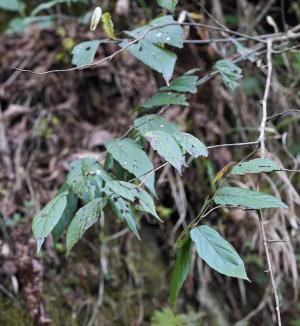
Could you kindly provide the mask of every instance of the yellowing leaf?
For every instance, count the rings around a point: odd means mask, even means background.
[[[102,21],[104,30],[108,37],[112,39],[116,39],[116,37],[114,31],[114,26],[111,17],[110,13],[104,13],[102,16]]]
[[[195,12],[191,12],[189,15],[192,19],[197,20],[201,20],[203,17],[204,16],[200,14]]]
[[[233,162],[231,162],[228,164],[219,171],[213,181],[213,183],[215,183],[221,179],[229,174],[233,168],[233,167],[237,165],[239,163]]]
[[[101,19],[102,14],[102,10],[101,7],[96,7],[93,13],[91,21],[90,29],[91,31],[95,31]]]

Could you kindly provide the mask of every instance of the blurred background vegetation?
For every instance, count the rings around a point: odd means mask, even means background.
[[[13,67],[30,69],[37,72],[71,67],[71,51],[76,44],[86,40],[107,38],[100,27],[95,33],[89,31],[90,16],[96,4],[111,13],[118,38],[125,37],[121,32],[144,24],[164,11],[153,1],[144,0],[92,1],[36,1],[0,0],[0,290],[0,325],[150,325],[155,326],[200,325],[273,325],[275,318],[271,288],[258,224],[254,213],[224,209],[211,214],[206,222],[215,226],[235,247],[244,259],[251,283],[223,277],[212,271],[193,255],[191,272],[178,302],[178,315],[174,316],[167,302],[171,267],[173,263],[172,247],[181,227],[196,216],[206,196],[216,190],[213,180],[217,172],[227,164],[247,155],[254,148],[242,147],[213,149],[205,161],[197,161],[180,177],[169,167],[165,167],[158,175],[158,213],[165,223],[159,224],[146,217],[140,220],[142,241],[138,242],[116,219],[108,215],[104,226],[98,226],[89,231],[67,260],[63,241],[54,246],[50,238],[40,256],[35,255],[35,244],[31,231],[31,222],[34,215],[56,192],[62,183],[71,161],[88,155],[98,157],[106,140],[123,134],[134,119],[135,108],[156,92],[163,83],[161,77],[125,52],[114,59],[91,69],[41,76],[18,72]],[[189,108],[175,107],[165,113],[166,118],[175,122],[184,130],[196,135],[208,145],[252,141],[257,139],[259,132],[260,99],[264,96],[265,68],[262,61],[255,64],[248,62],[242,64],[243,78],[239,88],[233,92],[225,88],[218,77],[199,87],[197,94],[189,96]],[[284,198],[291,208],[287,214],[270,210],[266,227],[269,239],[284,239],[287,241],[272,244],[271,251],[282,307],[283,325],[300,326],[299,276],[299,253],[300,181],[299,174],[282,175],[263,178],[263,190],[270,190]],[[176,17],[186,10],[198,22],[215,24],[200,8],[199,3],[229,28],[253,35],[273,33],[300,24],[300,3],[296,0],[189,1],[181,0],[176,10]],[[274,72],[273,89],[269,106],[270,114],[300,108],[300,52],[296,49],[273,55]],[[267,142],[272,160],[294,170],[300,163],[300,114],[289,114],[273,120],[268,124],[267,135],[273,139]],[[196,67],[200,76],[207,74],[217,59],[235,56],[235,47],[230,43],[213,43],[206,45],[188,42],[183,50],[179,51],[176,76]],[[187,29],[188,40],[197,40],[221,37],[218,33],[198,28]],[[97,59],[117,51],[117,44],[104,44],[97,52]],[[255,178],[247,176],[233,180],[232,183],[240,186],[255,186]],[[266,16],[271,16],[274,24],[268,23]]]

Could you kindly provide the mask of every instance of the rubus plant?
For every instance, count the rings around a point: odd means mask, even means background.
[[[224,207],[255,210],[259,213],[269,268],[275,295],[278,323],[280,324],[279,304],[263,225],[262,209],[271,208],[288,208],[280,199],[263,192],[228,185],[228,177],[232,175],[259,174],[282,170],[276,163],[265,157],[265,129],[267,118],[267,105],[272,69],[271,55],[273,42],[288,39],[275,34],[267,40],[238,33],[222,27],[210,27],[204,24],[177,22],[171,14],[163,15],[142,26],[130,31],[125,31],[126,39],[117,39],[110,13],[102,13],[101,8],[97,8],[92,16],[91,30],[95,30],[101,19],[108,39],[87,41],[76,45],[72,52],[72,62],[76,67],[64,70],[56,70],[37,74],[46,74],[51,72],[76,70],[96,65],[102,61],[111,59],[121,52],[127,51],[148,66],[162,75],[166,83],[156,94],[141,105],[138,116],[124,136],[105,142],[106,152],[104,164],[100,163],[104,157],[98,160],[88,157],[73,162],[64,184],[56,195],[33,220],[32,227],[39,251],[46,237],[51,235],[56,242],[66,231],[66,241],[67,255],[88,229],[93,225],[110,209],[118,219],[124,221],[137,238],[140,239],[138,221],[141,214],[149,214],[160,221],[154,202],[157,197],[155,186],[155,172],[169,163],[180,174],[194,160],[208,156],[208,148],[196,137],[180,130],[178,126],[162,117],[162,113],[173,105],[188,106],[187,93],[196,93],[198,87],[215,75],[220,75],[225,85],[231,90],[239,86],[238,82],[242,77],[242,71],[238,64],[246,59],[255,63],[260,50],[267,45],[268,75],[262,106],[262,119],[259,138],[254,144],[261,147],[261,158],[250,159],[251,155],[237,163],[233,162],[220,171],[214,180],[219,183],[219,187],[212,197],[207,196],[198,215],[183,229],[176,241],[174,249],[176,260],[171,279],[169,302],[174,310],[181,287],[189,274],[192,247],[196,246],[196,252],[211,268],[224,275],[249,280],[242,260],[232,245],[210,226],[203,224],[205,217],[214,210]],[[249,39],[259,44],[253,49],[246,48],[229,36],[228,41],[234,44],[240,56],[234,60],[223,59],[216,62],[211,73],[200,79],[195,75],[196,68],[176,78],[172,78],[177,58],[172,48],[183,48],[185,39],[183,25],[209,28]],[[98,47],[107,42],[114,42],[121,48],[114,53],[98,61],[94,61]],[[145,151],[150,146],[165,162],[156,168]],[[178,2],[173,0],[157,0],[158,4],[173,13]]]

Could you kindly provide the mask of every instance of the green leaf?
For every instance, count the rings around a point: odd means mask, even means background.
[[[177,169],[179,173],[181,173],[181,169],[185,164],[185,160],[181,149],[178,144],[173,137],[169,134],[165,132],[158,130],[154,130],[146,133],[145,136],[148,141],[149,141],[152,148],[157,151],[160,156],[161,156],[173,166]]]
[[[252,173],[271,172],[276,170],[280,170],[276,163],[269,159],[262,158],[258,158],[252,160],[240,163],[233,168],[231,172],[231,174],[238,175],[243,175],[248,173]]]
[[[14,11],[21,11],[25,9],[25,3],[24,5],[23,1],[17,0],[0,0],[0,8],[5,9],[3,10]]]
[[[6,31],[9,33],[21,33],[29,27],[33,25],[34,25],[39,29],[51,28],[54,24],[53,25],[54,20],[52,16],[48,16],[40,16],[34,17],[18,18],[20,17],[15,18],[10,21],[8,30]]]
[[[155,207],[155,205],[152,197],[146,191],[142,190],[138,190],[138,192],[136,196],[138,202],[135,207],[140,211],[148,213],[152,215],[158,219],[160,222],[161,220],[157,214]]]
[[[140,236],[138,232],[134,214],[132,207],[127,201],[116,195],[113,195],[109,200],[111,206],[113,211],[118,218],[125,221],[126,222],[128,227],[135,235],[139,240],[141,240]]]
[[[80,198],[86,202],[94,199],[99,196],[102,189],[104,185],[104,182],[112,180],[112,179],[103,169],[99,163],[95,159],[90,157],[87,157],[82,159],[74,161],[71,165],[71,169],[67,177],[66,181],[72,191]]]
[[[226,60],[218,60],[214,66],[214,67],[220,74],[222,78],[225,85],[229,88],[233,90],[234,89],[239,85],[237,81],[243,77],[242,74],[242,70],[236,65],[230,61]]]
[[[155,19],[151,21],[148,25],[143,26],[132,31],[126,31],[126,34],[136,39],[143,39],[151,43],[156,44],[167,44],[176,47],[183,48],[184,32],[182,28],[178,22],[174,20],[173,16],[167,15]]]
[[[62,4],[66,3],[69,4],[73,2],[73,3],[77,3],[79,2],[84,3],[87,1],[85,0],[53,0],[51,1],[47,1],[39,5],[32,11],[31,16],[35,16],[36,15],[40,12],[44,10],[47,10],[58,4]],[[12,0],[7,0],[10,1]]]
[[[77,195],[71,192],[70,191],[67,195],[67,204],[65,209],[61,217],[55,227],[52,231],[52,235],[54,242],[57,242],[60,237],[70,224],[73,217],[76,211],[78,203],[78,199]]]
[[[242,260],[236,251],[229,242],[227,242],[217,231],[207,226],[204,225],[194,228],[190,231],[190,235],[192,239],[196,246],[196,250],[199,256],[212,268],[222,274],[233,277],[241,278],[247,280],[249,280],[246,273],[243,261]]]
[[[91,201],[87,204],[78,210],[71,222],[68,228],[67,233],[66,239],[67,255],[69,255],[73,247],[83,235],[85,231],[95,224],[99,216],[99,215],[103,213],[103,209],[107,202],[107,197],[98,198]]]
[[[223,187],[217,194],[214,200],[216,204],[222,205],[226,205],[241,206],[247,208],[253,209],[274,208],[287,208],[287,206],[279,199],[271,195],[261,192],[252,191],[247,189],[236,187]]]
[[[112,181],[106,184],[106,188],[107,188],[111,191],[117,195],[122,197],[132,202],[135,200],[137,191],[136,189],[137,187],[133,184],[129,182],[114,180],[116,181]]]
[[[45,238],[49,235],[56,225],[60,219],[63,214],[67,204],[67,196],[68,192],[62,192],[50,201],[43,209],[43,210],[38,213],[33,220],[32,224],[32,228],[34,236],[37,240],[38,244],[37,252],[38,250],[38,253],[43,243]]]
[[[127,46],[130,42],[129,40],[125,40],[119,44],[122,48],[126,48],[130,53],[154,70],[162,74],[167,84],[172,77],[177,57],[174,53],[159,46],[152,43],[147,40],[142,40],[137,43]]]
[[[237,49],[237,52],[243,57],[247,57],[248,60],[253,63],[256,61],[257,61],[257,56],[253,51],[252,49],[245,47],[239,42],[232,38],[233,39],[230,39],[235,45]]]
[[[190,134],[183,132],[179,133],[181,134],[177,134],[173,135],[173,136],[183,149],[189,153],[192,157],[197,158],[200,156],[204,156],[207,157],[208,155],[208,151],[205,145],[197,138]]]
[[[187,106],[189,105],[187,101],[186,100],[186,96],[184,95],[168,92],[163,92],[155,95],[146,101],[143,105],[144,108],[150,108],[167,105],[180,105]]]
[[[73,48],[72,53],[73,57],[72,58],[72,64],[76,65],[78,67],[84,66],[90,64],[94,61],[94,58],[101,41],[97,40],[92,40],[94,41],[88,41],[78,44]]]
[[[160,220],[160,219],[156,212],[154,203],[152,198],[146,191],[139,188],[135,185],[131,183],[122,181],[112,181],[108,183],[107,182],[106,187],[115,194],[124,198],[132,202],[136,202],[137,200],[136,207],[137,209],[150,214]]]
[[[178,0],[157,0],[158,5],[159,5],[164,8],[168,9],[169,11],[174,12],[177,4],[178,2]]]
[[[173,124],[169,122],[160,116],[153,114],[149,115],[145,115],[141,117],[136,119],[134,122],[134,128],[138,130],[143,137],[146,133],[150,131],[157,130],[163,131],[170,134],[175,134],[179,133],[179,129]]]
[[[181,248],[179,250],[176,259],[174,268],[172,273],[171,280],[169,299],[169,301],[173,309],[174,311],[176,307],[177,296],[178,297],[180,290],[188,275],[190,266],[191,254],[191,250],[192,242],[190,238],[188,238]]]
[[[106,142],[105,146],[107,150],[112,156],[123,168],[131,173],[141,181],[145,183],[145,186],[149,189],[151,193],[155,195],[155,190],[154,186],[155,176],[154,168],[152,163],[145,152],[132,140],[127,138],[121,140],[113,139]]]
[[[163,91],[174,91],[178,92],[187,93],[187,92],[195,94],[197,91],[197,85],[198,77],[194,75],[183,75],[172,81],[171,82],[169,86],[161,87],[160,90]]]
[[[155,311],[155,312],[151,318],[151,326],[192,326],[191,324],[185,323],[184,324],[184,320],[183,316],[185,315],[177,315],[175,316],[171,309],[167,308],[165,308],[160,311],[159,310]]]

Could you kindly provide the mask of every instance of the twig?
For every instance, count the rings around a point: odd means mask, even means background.
[[[203,44],[218,43],[222,43],[233,42],[227,37],[223,37],[225,38],[213,38],[203,39],[201,40],[197,39],[185,40],[184,43],[191,44]],[[261,39],[266,39],[274,37],[283,36],[287,34],[283,33],[269,33],[271,34],[258,35],[257,37]],[[240,42],[249,41],[249,38],[243,37],[237,37],[233,39]]]
[[[214,211],[220,208],[232,208],[230,209],[234,208],[239,209],[244,211],[255,210],[255,209],[240,207],[242,206],[232,205],[220,205],[215,207],[214,207],[208,211],[208,212],[203,215],[201,215],[201,219],[207,216],[213,212]]]
[[[267,117],[267,121],[268,121],[276,117],[285,115],[291,113],[300,113],[300,109],[295,109],[293,110],[288,110],[278,113],[275,114],[271,116]]]
[[[43,72],[36,72],[29,69],[21,69],[17,67],[14,67],[15,70],[22,72],[27,72],[36,75],[45,75],[53,73],[68,72],[82,69],[91,67],[96,66],[106,61],[110,61],[111,60],[118,54],[124,51],[130,46],[136,43],[142,39],[143,38],[138,38],[128,43],[127,45],[108,56],[90,64],[83,65],[70,68],[66,69],[58,69],[50,70]]]
[[[277,172],[282,172],[280,171],[287,172],[296,173],[300,173],[300,170],[292,169],[288,169],[282,168],[284,169],[274,170]]]
[[[271,59],[272,51],[272,40],[270,39],[268,40],[267,41],[267,60],[268,64],[267,77],[264,95],[263,98],[261,102],[262,106],[262,117],[260,129],[260,133],[259,140],[261,147],[261,157],[264,158],[266,153],[265,142],[265,131],[267,119],[267,102],[269,95],[271,83],[272,69],[272,57]]]
[[[36,75],[46,75],[51,73],[68,72],[96,66],[108,60],[112,60],[116,55],[125,51],[129,47],[144,39],[148,33],[154,30],[165,27],[177,25],[178,26],[189,26],[200,27],[217,31],[224,32],[258,42],[258,43],[267,44],[268,40],[272,39],[272,42],[276,42],[281,41],[300,38],[300,33],[295,33],[300,29],[300,25],[298,25],[288,31],[284,35],[274,36],[270,36],[270,38],[266,40],[258,37],[249,35],[235,31],[225,28],[199,23],[181,23],[176,22],[172,23],[164,24],[149,28],[142,36],[130,41],[127,45],[108,56],[90,64],[83,65],[66,69],[56,69],[43,72],[36,72],[29,69],[21,69],[17,67],[14,67],[15,70],[22,72],[27,72]],[[247,57],[250,55],[252,54],[248,54]]]
[[[229,147],[246,146],[251,145],[258,145],[259,143],[259,141],[254,141],[250,142],[238,143],[222,144],[209,146],[207,146],[207,149],[212,149],[216,148]]]
[[[278,326],[282,326],[281,321],[280,307],[279,298],[278,294],[272,265],[271,261],[270,252],[268,244],[268,241],[266,237],[265,229],[263,224],[264,222],[263,213],[262,215],[262,210],[259,210],[259,222],[261,229],[263,239],[263,243],[265,248],[266,257],[268,266],[268,270],[269,272],[275,300],[275,308],[277,316],[277,322]]]
[[[267,41],[267,76],[265,88],[264,95],[262,102],[262,110],[261,131],[260,135],[259,140],[261,147],[261,157],[264,158],[266,153],[265,140],[265,130],[267,119],[267,102],[269,95],[271,83],[272,71],[272,41],[271,39]],[[265,251],[266,255],[267,263],[271,281],[272,286],[275,300],[275,307],[277,316],[277,320],[278,326],[282,326],[281,325],[280,304],[274,275],[273,270],[268,243],[264,226],[264,219],[263,215],[262,210],[259,210],[259,222],[262,234]]]
[[[144,176],[146,176],[144,180],[138,185],[139,188],[144,184],[153,173],[163,168],[164,167],[170,163],[168,162],[164,162],[164,163],[153,169],[147,172],[140,176],[138,177],[140,178]],[[137,179],[138,178],[135,178],[129,181],[130,182],[131,182]]]
[[[14,295],[9,291],[1,284],[0,285],[0,291],[2,292],[13,301],[17,303],[18,303],[18,302]]]
[[[126,228],[109,236],[103,239],[105,240],[102,240],[106,242],[106,243],[110,241],[115,240],[123,236],[129,232],[129,230],[130,229]]]
[[[274,243],[283,243],[290,242],[293,240],[267,240],[267,242],[271,244]]]

